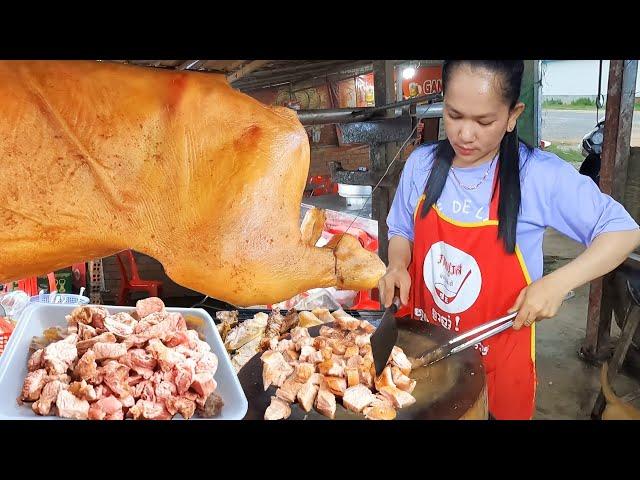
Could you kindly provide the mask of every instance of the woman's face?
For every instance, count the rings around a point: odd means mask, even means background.
[[[505,132],[515,129],[517,119],[524,109],[524,104],[519,103],[511,110],[500,92],[500,86],[495,74],[483,69],[477,69],[462,65],[451,72],[446,88],[446,94],[444,98],[444,110],[445,132],[455,152],[454,164],[463,167],[473,166],[492,159],[497,152]]]

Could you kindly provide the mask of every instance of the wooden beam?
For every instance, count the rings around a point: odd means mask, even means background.
[[[227,70],[228,68],[227,74],[230,73],[234,72],[238,69],[244,64],[246,63],[246,60],[237,60],[226,67]]]
[[[187,60],[176,67],[176,70],[188,70],[197,66],[203,61],[201,60]]]
[[[331,82],[371,72],[371,61],[360,61],[355,63],[352,62],[336,66],[330,69],[322,68],[311,71],[289,74],[279,75],[277,68],[270,77],[258,79],[253,78],[238,82],[235,87],[243,91],[251,91],[275,86],[285,84],[291,84],[292,89],[297,90],[301,90],[322,84],[324,84],[327,80]]]
[[[281,69],[277,67],[255,72],[241,80],[236,84],[236,88],[247,90],[257,88],[263,88],[278,84],[287,83],[293,84],[293,83],[320,77],[324,77],[336,71],[341,72],[349,70],[353,63],[338,63],[332,62],[329,64],[317,64],[300,66],[293,69],[289,67]]]
[[[329,70],[336,66],[342,66],[349,63],[348,61],[340,60],[332,60],[330,61],[314,62],[299,64],[288,66],[278,67],[268,70],[255,72],[253,76],[257,79],[261,77],[269,77],[275,73],[279,74],[294,73],[292,74],[303,73],[307,71],[320,70],[322,69]]]
[[[367,74],[372,72],[373,68],[371,64],[356,68],[354,71],[347,73],[334,73],[326,75],[314,77],[314,78],[306,80],[301,80],[291,85],[292,92],[303,90],[325,84],[330,83],[335,83],[358,76]]]
[[[255,70],[272,61],[273,60],[253,60],[243,65],[236,71],[227,75],[227,81],[232,84]]]

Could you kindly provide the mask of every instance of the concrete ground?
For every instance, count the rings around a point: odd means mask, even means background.
[[[599,376],[600,368],[586,363],[577,355],[585,336],[589,285],[577,288],[575,297],[565,301],[556,317],[538,323],[536,329],[536,354],[538,383],[535,419],[588,419],[600,386]],[[562,266],[581,253],[585,249],[581,245],[553,230],[548,230],[544,240],[545,274]],[[638,381],[622,373],[612,385],[618,395],[622,396],[638,389]],[[617,337],[620,332],[614,320],[612,330],[612,337]],[[640,407],[638,400],[631,403]]]

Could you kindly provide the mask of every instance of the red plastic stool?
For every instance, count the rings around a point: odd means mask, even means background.
[[[117,298],[117,305],[126,305],[127,300],[130,293],[142,291],[147,292],[150,297],[161,297],[162,293],[162,282],[154,280],[144,280],[140,278],[136,260],[131,250],[125,250],[115,255],[120,268],[121,274],[121,284],[120,291]],[[126,261],[129,265],[130,279],[125,266]]]
[[[369,291],[364,290],[357,293],[355,304],[351,308],[354,310],[380,310],[381,306],[380,302],[375,300],[371,299]]]
[[[318,196],[336,193],[338,193],[338,185],[331,182],[330,176],[324,175],[320,175],[318,176],[311,176],[308,181],[306,190],[311,190],[310,196]]]

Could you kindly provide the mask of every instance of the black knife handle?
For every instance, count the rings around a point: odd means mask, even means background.
[[[396,286],[394,293],[394,298],[392,304],[389,308],[394,314],[399,310],[401,306],[400,293],[399,289]]]

